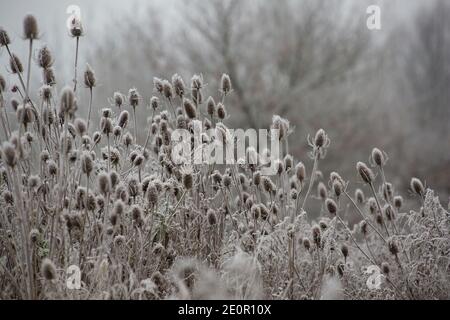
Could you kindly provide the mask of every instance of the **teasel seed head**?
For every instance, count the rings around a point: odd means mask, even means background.
[[[304,164],[301,162],[300,162],[296,165],[295,169],[296,177],[301,184],[303,184],[303,182],[306,176],[306,170]]]
[[[367,235],[368,231],[368,226],[366,221],[364,220],[363,220],[359,223],[359,227],[361,232],[365,237]]]
[[[54,264],[50,259],[46,258],[45,257],[42,261],[41,266],[41,274],[44,279],[48,281],[52,281],[52,280],[56,279],[57,273],[56,268]]]
[[[323,200],[325,200],[328,196],[328,192],[326,187],[324,183],[323,182],[319,182],[317,186],[317,193],[319,198]]]
[[[213,226],[216,225],[217,221],[217,217],[215,212],[213,211],[215,210],[209,209],[207,213],[207,220],[209,224],[209,225]]]
[[[29,14],[27,15],[26,15],[23,21],[23,27],[24,35],[25,39],[29,39],[31,40],[36,39],[39,37],[39,33],[37,21],[34,15]]]
[[[210,116],[214,116],[214,115],[216,111],[216,104],[213,98],[213,97],[209,96],[206,103],[207,107],[207,114]]]
[[[230,175],[228,174],[224,174],[223,177],[223,183],[224,187],[229,188],[231,186],[232,180]]]
[[[8,34],[6,30],[1,27],[0,28],[0,47],[9,45],[11,42]]]
[[[368,204],[369,210],[371,214],[375,214],[377,210],[377,204],[375,198],[371,197],[368,200]]]
[[[358,188],[358,189],[355,190],[355,198],[357,202],[357,203],[362,204],[365,202],[365,196],[362,190]]]
[[[391,205],[387,204],[383,209],[385,215],[388,221],[391,221],[395,219],[394,212],[394,211]]]
[[[403,204],[403,198],[400,196],[395,196],[394,199],[394,205],[398,211],[402,206]]]
[[[22,73],[23,71],[23,66],[19,58],[14,54],[13,53],[10,59],[10,66],[11,72],[15,74],[18,73]]]
[[[114,93],[113,97],[115,106],[120,109],[123,104],[123,95],[119,92],[114,92]]]
[[[5,164],[12,168],[14,168],[17,163],[18,158],[17,153],[15,147],[11,142],[5,141],[2,145],[2,150],[1,157]]]
[[[197,114],[195,106],[189,99],[184,98],[183,101],[184,110],[185,110],[187,116],[191,119],[197,118],[196,117]]]
[[[67,86],[62,90],[62,91],[60,99],[60,113],[63,114],[73,114],[76,109],[75,96],[72,88]]]
[[[163,93],[163,82],[160,78],[154,77],[153,79],[154,89],[161,94]]]
[[[317,148],[320,148],[325,146],[327,142],[327,136],[326,132],[322,129],[319,129],[316,133],[314,140],[314,143]]]
[[[345,260],[347,259],[349,252],[348,246],[344,244],[341,247],[341,252],[343,255]]]
[[[104,172],[100,173],[97,179],[100,192],[105,196],[111,191],[111,183],[110,178],[108,174]]]
[[[312,234],[313,240],[317,247],[320,247],[321,245],[321,231],[319,226],[315,225],[312,229]]]
[[[130,90],[129,88],[128,98],[129,104],[134,108],[139,105],[140,96],[136,88],[131,88]]]
[[[171,100],[173,96],[173,88],[171,84],[168,80],[164,80],[162,83],[163,87],[163,95],[167,98],[165,99]]]
[[[336,202],[332,199],[331,198],[327,198],[325,201],[325,204],[329,213],[334,216],[337,212],[337,206]]]
[[[394,238],[390,238],[388,241],[388,246],[389,250],[392,255],[397,255],[399,251],[397,243]]]
[[[223,74],[221,78],[221,83],[220,85],[221,89],[221,93],[225,94],[225,95],[229,93],[232,89],[231,80],[228,74]]]
[[[376,148],[373,148],[371,155],[371,156],[373,163],[379,167],[380,167],[384,166],[385,162],[386,161],[383,153],[380,149]]]
[[[333,184],[332,185],[333,190],[336,197],[339,198],[343,191],[343,187],[342,183],[338,180],[334,180]]]
[[[143,215],[141,207],[138,205],[133,205],[131,208],[131,215],[133,220],[139,224],[141,224],[143,220]]]
[[[92,137],[94,142],[94,143],[98,144],[101,140],[101,133],[97,131],[95,132],[94,132]]]
[[[49,49],[45,44],[40,50],[39,50],[37,59],[38,63],[39,66],[44,69],[48,69],[48,68],[52,67],[54,61],[50,50]]]
[[[174,74],[172,77],[172,85],[174,89],[175,93],[178,97],[182,99],[185,93],[185,84],[181,76],[177,74]]]
[[[284,157],[284,164],[286,171],[287,171],[293,167],[293,159],[292,155],[288,154]]]
[[[221,103],[219,102],[217,105],[217,115],[220,120],[224,120],[225,119],[227,114],[226,111],[225,106]]]
[[[84,83],[86,87],[87,88],[91,89],[96,86],[96,79],[95,74],[93,70],[89,64],[86,64],[86,68],[84,74]]]
[[[419,178],[414,177],[411,179],[410,186],[411,190],[418,195],[422,197],[425,195],[425,189],[423,184]]]
[[[276,190],[276,186],[275,185],[272,181],[271,179],[266,176],[262,176],[261,178],[261,182],[263,187],[266,192],[270,194],[274,194]]]
[[[87,175],[88,176],[90,175],[93,169],[93,161],[90,154],[91,153],[85,152],[81,155],[81,165],[83,173]]]
[[[356,168],[360,176],[365,183],[370,184],[372,183],[375,177],[372,170],[364,163],[362,162],[358,162],[356,166]]]
[[[113,127],[111,119],[109,118],[102,117],[100,123],[100,127],[103,134],[108,135],[112,133]]]

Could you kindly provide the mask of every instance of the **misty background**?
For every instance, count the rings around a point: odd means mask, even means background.
[[[29,44],[22,40],[22,18],[29,12],[37,17],[42,35],[36,46],[36,50],[45,44],[54,52],[57,88],[72,83],[75,40],[68,36],[66,7],[71,4],[80,5],[85,35],[80,40],[78,75],[82,74],[88,62],[95,71],[99,85],[94,90],[94,117],[108,104],[115,90],[126,94],[131,87],[136,87],[147,105],[153,93],[153,77],[170,79],[174,73],[180,73],[187,84],[193,74],[202,74],[207,84],[205,95],[217,95],[215,89],[222,73],[231,75],[234,91],[227,101],[228,125],[232,128],[268,128],[273,113],[287,118],[295,129],[290,139],[290,152],[309,167],[307,136],[324,127],[331,140],[329,151],[320,168],[326,174],[335,170],[350,181],[352,189],[360,184],[355,168],[356,161],[367,161],[372,147],[378,147],[388,153],[387,179],[405,192],[412,176],[417,176],[438,192],[443,200],[450,194],[450,110],[449,106],[450,70],[450,2],[442,0],[425,1],[421,0],[372,1],[350,0],[293,0],[275,1],[267,0],[183,1],[179,0],[89,1],[44,0],[40,1],[0,0],[0,25],[8,31],[12,40],[11,48],[25,63]],[[366,28],[366,7],[372,4],[380,5],[382,30],[371,31]],[[8,72],[8,59],[3,49],[0,53],[1,71],[10,87],[18,80]],[[35,64],[32,69],[31,91],[37,94],[42,75]],[[78,92],[80,113],[87,112],[88,89],[81,88]],[[138,112],[140,126],[145,126],[151,111],[143,103]]]

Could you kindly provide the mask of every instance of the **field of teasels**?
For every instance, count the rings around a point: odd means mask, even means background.
[[[153,99],[144,102],[136,88],[122,94],[117,91],[104,108],[91,104],[97,81],[93,68],[68,61],[73,66],[74,82],[58,83],[57,71],[52,68],[54,59],[50,49],[39,42],[40,31],[35,16],[27,15],[23,22],[23,39],[14,40],[29,42],[29,55],[21,57],[14,54],[14,46],[7,30],[0,28],[0,54],[7,55],[10,63],[2,68],[11,73],[8,82],[0,75],[1,160],[0,164],[0,299],[384,299],[450,299],[450,216],[433,192],[419,178],[411,178],[409,199],[415,204],[415,210],[404,210],[404,200],[383,170],[393,160],[375,146],[367,161],[347,164],[354,167],[361,183],[351,185],[337,172],[321,172],[319,166],[332,142],[322,128],[309,136],[310,154],[303,159],[294,159],[288,152],[288,142],[292,127],[287,119],[273,115],[272,128],[279,130],[283,156],[275,163],[277,175],[261,176],[262,159],[271,152],[266,150],[259,155],[251,146],[246,151],[249,158],[259,159],[257,164],[238,162],[234,165],[175,165],[172,160],[172,132],[177,129],[190,129],[194,119],[202,121],[203,127],[215,129],[222,141],[213,141],[212,136],[202,133],[202,143],[234,144],[234,138],[228,134],[227,117],[234,110],[225,98],[233,93],[232,80],[224,73],[215,97],[204,97],[206,80],[196,74],[186,83],[178,74],[167,80],[154,78]],[[74,18],[67,44],[76,44],[76,57],[80,47],[84,45],[82,24]],[[81,289],[70,289],[67,285],[67,268],[74,265],[81,269]],[[38,98],[29,89],[31,64],[37,64],[42,75]],[[368,266],[378,266],[381,275],[368,281],[370,275],[364,271]],[[320,214],[305,211],[309,202],[321,203]],[[148,117],[148,127],[136,127],[136,115]],[[89,93],[90,100],[82,101],[77,96],[82,89]],[[355,224],[347,219],[350,213],[359,217]]]

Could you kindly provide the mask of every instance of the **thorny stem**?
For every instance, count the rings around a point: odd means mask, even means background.
[[[78,57],[79,41],[79,37],[76,37],[76,49],[75,54],[74,71],[74,80],[73,78],[74,84],[74,92],[76,92],[77,84],[77,71]]]
[[[90,120],[91,116],[92,102],[93,96],[93,92],[92,88],[89,88],[90,92],[89,107],[87,122],[87,133],[89,133]]]
[[[33,39],[30,39],[29,44],[29,51],[28,62],[28,66],[27,79],[25,96],[28,101],[29,93],[29,86],[31,71],[31,60],[33,43]]]
[[[318,163],[319,153],[317,149],[315,149],[314,163],[308,188],[304,198],[303,201],[301,208],[301,211],[303,211],[306,203],[306,201],[311,191],[316,178],[316,174]]]

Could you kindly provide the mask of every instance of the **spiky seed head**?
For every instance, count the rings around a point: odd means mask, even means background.
[[[52,67],[54,61],[50,50],[49,49],[45,44],[39,51],[38,54],[38,58],[37,56],[38,63],[41,68],[46,69]]]
[[[320,247],[321,243],[321,231],[319,226],[315,225],[312,229],[312,234],[313,240],[317,247]]]
[[[78,135],[81,137],[87,133],[87,125],[84,119],[78,118],[77,117],[74,121],[74,126]]]
[[[153,110],[157,110],[159,107],[159,98],[155,96],[152,96],[150,100],[150,105]]]
[[[219,102],[217,105],[217,115],[220,120],[222,120],[226,118],[227,113],[225,107],[222,103]]]
[[[132,219],[139,222],[143,220],[143,215],[141,207],[138,205],[133,205],[131,208],[131,213]]]
[[[181,76],[177,74],[174,74],[172,77],[172,85],[174,89],[175,93],[178,97],[183,98],[183,97],[185,93],[185,84]]]
[[[338,180],[334,180],[333,184],[332,185],[333,190],[336,197],[338,197],[342,194],[343,188],[343,187],[342,183]]]
[[[359,226],[360,230],[363,235],[367,235],[368,230],[367,226],[367,222],[364,220],[362,220],[359,224]]]
[[[154,89],[161,94],[163,93],[163,82],[160,78],[154,77],[153,79]]]
[[[129,88],[128,98],[129,104],[134,108],[139,105],[140,96],[136,88],[131,88],[130,90]]]
[[[293,166],[293,159],[292,155],[288,154],[284,157],[284,164],[286,171],[292,168]]]
[[[372,214],[376,213],[377,209],[377,205],[376,201],[374,197],[370,197],[368,200],[368,204],[370,213]]]
[[[326,133],[323,129],[319,129],[316,133],[314,140],[314,143],[317,148],[319,148],[324,147],[326,143],[328,138]]]
[[[93,161],[90,154],[88,152],[84,152],[81,156],[81,165],[83,173],[89,176],[91,173],[93,169]]]
[[[393,207],[392,209],[392,206],[387,204],[383,209],[385,215],[388,221],[391,221],[395,219]]]
[[[72,114],[74,110],[75,108],[76,110],[75,96],[72,88],[68,86],[66,86],[62,91],[60,99],[60,113],[63,114]]]
[[[392,255],[397,255],[399,251],[397,243],[395,240],[395,239],[392,238],[388,240],[388,246],[389,250]]]
[[[207,218],[209,225],[214,226],[212,225],[216,225],[217,221],[217,217],[215,212],[213,211],[215,210],[209,209],[207,213]]]
[[[41,180],[39,176],[35,175],[30,175],[28,179],[28,186],[30,189],[34,189],[40,186],[41,182]]]
[[[261,182],[261,175],[260,171],[256,171],[253,175],[253,184],[256,186],[260,186]]]
[[[24,37],[27,39],[34,40],[32,39],[37,39],[39,35],[39,31],[37,21],[34,15],[28,14],[24,17],[23,24]]]
[[[222,74],[220,88],[221,86],[221,92],[224,94],[228,94],[232,89],[231,80],[228,74]]]
[[[196,114],[197,114],[195,106],[189,99],[184,98],[183,101],[184,110],[185,110],[187,116],[191,119],[192,119],[196,118]]]
[[[337,206],[336,202],[332,199],[331,198],[327,198],[325,202],[325,204],[329,213],[334,216],[337,212]]]
[[[41,266],[41,274],[44,279],[48,281],[52,281],[52,280],[56,279],[57,274],[56,267],[53,262],[49,259],[48,258],[44,258],[42,261]]]
[[[228,174],[224,174],[223,177],[223,185],[227,188],[229,188],[231,186],[232,180],[230,175]]]
[[[216,104],[213,98],[214,97],[209,96],[206,103],[207,107],[207,114],[210,116],[214,116],[214,115],[216,111]]]
[[[362,190],[358,188],[358,189],[355,190],[355,198],[357,202],[357,203],[362,204],[365,202],[365,196]]]
[[[366,164],[362,162],[358,162],[356,166],[356,168],[362,180],[366,183],[371,184],[373,181],[375,177],[373,172]]]
[[[328,192],[326,187],[324,183],[323,182],[319,182],[317,186],[317,193],[319,198],[323,200],[325,200],[328,196]]]
[[[423,197],[425,193],[425,189],[423,184],[420,179],[414,177],[411,179],[410,186],[411,190],[418,195],[422,197]]]
[[[344,244],[341,247],[341,251],[344,257],[345,260],[348,256],[349,252],[348,246]]]
[[[373,148],[371,155],[373,163],[380,167],[382,167],[385,163],[385,158],[383,153],[380,149],[376,148]]]
[[[119,92],[114,92],[114,93],[113,97],[115,106],[119,108],[120,109],[123,104],[123,95]]]
[[[194,180],[193,173],[191,168],[185,167],[182,171],[182,182],[185,189],[188,190],[192,189]]]
[[[72,19],[69,21],[68,22],[67,26],[69,33],[70,36],[77,38],[83,36],[84,32],[82,22],[80,16],[72,15]]]
[[[113,127],[111,119],[109,118],[102,117],[100,123],[100,127],[102,131],[103,134],[108,135],[112,133]]]
[[[395,196],[394,199],[394,205],[398,211],[402,206],[403,204],[403,198],[400,196]]]
[[[98,144],[101,140],[101,133],[97,131],[95,132],[94,132],[92,137],[94,142],[94,143]]]
[[[89,64],[86,64],[86,68],[84,74],[84,83],[86,87],[87,88],[91,89],[96,86],[96,79],[95,74],[93,70]]]
[[[9,167],[14,168],[17,163],[17,153],[13,144],[8,141],[4,141],[2,145],[1,156],[2,159]]]
[[[10,66],[11,72],[16,74],[17,73],[22,73],[23,71],[23,66],[19,58],[14,54],[13,53],[10,59]]]
[[[383,225],[383,218],[381,214],[377,214],[376,217],[376,221],[379,225]]]
[[[166,98],[166,99],[171,100],[173,96],[173,88],[171,84],[168,80],[164,80],[162,84],[163,86],[163,93]]]
[[[0,28],[0,47],[8,45],[11,43],[9,36],[6,30],[1,27]]]
[[[116,171],[112,170],[111,170],[109,174],[112,188],[114,189],[120,181],[120,177],[119,175]],[[112,151],[111,153],[113,153]]]
[[[295,168],[296,178],[300,181],[298,182],[303,183],[304,180],[306,176],[306,170],[304,164],[301,162],[299,162],[296,166]]]
[[[108,174],[104,172],[103,172],[99,174],[98,179],[98,186],[101,193],[106,196],[111,190],[111,183],[110,178]]]
[[[264,189],[267,193],[272,194],[276,191],[276,187],[275,185],[270,178],[266,176],[262,176],[261,178],[261,182]]]

